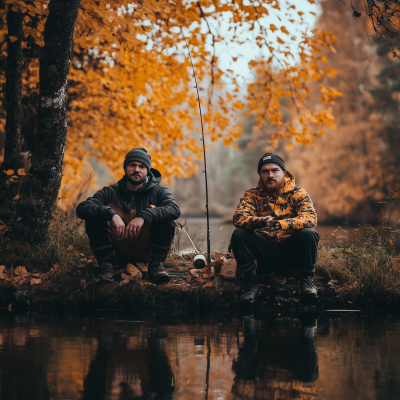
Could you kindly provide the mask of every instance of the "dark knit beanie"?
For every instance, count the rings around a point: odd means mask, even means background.
[[[124,164],[124,170],[128,164],[133,161],[137,161],[142,163],[147,167],[148,171],[150,171],[151,165],[151,157],[144,148],[134,148],[127,153],[125,157]]]
[[[286,171],[285,163],[284,161],[279,155],[271,153],[265,153],[260,159],[258,165],[258,174],[260,174],[261,168],[264,165],[270,163],[274,163],[278,165],[285,171]]]

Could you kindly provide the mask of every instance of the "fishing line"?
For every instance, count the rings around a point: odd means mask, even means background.
[[[199,109],[201,126],[201,139],[203,146],[203,150],[204,170],[205,178],[206,200],[206,207],[205,205],[206,210],[205,214],[207,219],[207,259],[208,275],[211,276],[211,267],[210,244],[210,239],[209,216],[209,210],[208,187],[207,170],[206,159],[206,155],[205,142],[203,122],[201,106],[199,90],[193,62],[187,39],[185,38],[181,29],[182,38],[184,39],[188,53],[188,54],[192,68],[193,73],[192,77],[194,78],[195,84],[195,88],[197,92],[197,100]]]

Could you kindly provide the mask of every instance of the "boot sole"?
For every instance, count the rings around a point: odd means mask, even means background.
[[[302,295],[301,294],[300,299],[310,300],[313,300],[318,298],[318,295],[313,293],[307,293]]]

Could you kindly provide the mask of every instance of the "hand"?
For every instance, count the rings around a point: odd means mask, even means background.
[[[114,225],[116,229],[116,235],[119,240],[122,240],[124,236],[125,230],[125,225],[123,221],[119,215],[117,214],[115,214],[112,218],[112,222]]]
[[[270,229],[274,227],[278,227],[280,224],[278,223],[280,222],[275,220],[275,217],[269,216],[265,217],[264,216],[265,222],[265,224],[266,228]]]
[[[126,238],[130,237],[134,237],[138,235],[144,223],[144,219],[141,217],[137,217],[131,221],[127,226],[125,230],[125,234],[124,237]]]

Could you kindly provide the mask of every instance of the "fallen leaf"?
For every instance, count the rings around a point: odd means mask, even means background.
[[[16,269],[15,267],[14,274],[18,276],[22,276],[27,274],[27,272],[26,268],[22,266],[18,266]]]
[[[22,176],[26,175],[26,173],[24,169],[18,169],[17,174],[18,172],[18,175]]]
[[[151,286],[156,286],[156,285],[150,282],[143,282],[143,284]]]
[[[148,268],[146,264],[139,262],[137,263],[136,264],[138,268],[139,268],[141,272],[148,272]]]
[[[79,254],[84,257],[85,255],[82,253]]]
[[[353,304],[351,301],[348,301],[348,303]]]
[[[53,264],[53,266],[54,270],[58,270],[59,269],[59,265],[57,264]]]
[[[126,271],[130,274],[129,279],[133,279],[135,277],[141,278],[142,274],[139,269],[135,266],[131,264],[128,264],[126,267]]]
[[[67,249],[67,251],[69,251],[73,249],[73,247],[71,244]]]
[[[126,279],[122,280],[120,283],[119,281],[119,286],[121,286],[125,284],[129,283],[129,279]]]
[[[12,169],[8,170],[7,169],[6,174],[9,176],[14,174],[14,170],[10,170]]]
[[[209,287],[213,287],[213,282],[209,282],[207,283],[202,287],[204,288]]]
[[[32,278],[30,282],[31,285],[38,284],[42,283],[42,280],[40,279]]]
[[[17,200],[22,196],[18,195],[14,197],[13,196],[13,200]]]
[[[126,279],[128,279],[129,281],[129,276],[127,274],[123,273],[121,274],[121,278],[125,280]]]
[[[295,301],[296,303],[299,302],[299,299],[296,299]]]
[[[190,272],[194,277],[199,278],[200,278],[200,270],[196,269],[191,269]]]
[[[12,311],[12,303],[8,305],[8,310],[11,311]]]

